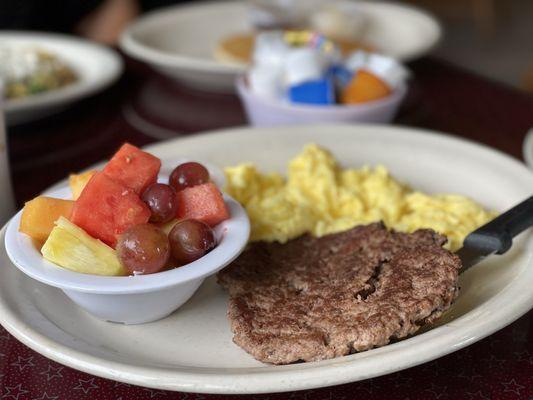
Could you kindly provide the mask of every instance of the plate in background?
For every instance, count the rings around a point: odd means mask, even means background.
[[[121,57],[114,50],[98,44],[72,36],[40,32],[10,31],[0,31],[0,46],[20,46],[26,48],[42,49],[55,55],[67,64],[80,77],[77,81],[67,86],[41,93],[17,99],[9,99],[4,101],[4,110],[8,124],[12,125],[32,121],[52,114],[62,110],[75,101],[91,95],[103,89],[118,79],[123,69],[123,63]]]
[[[61,291],[39,283],[25,276],[9,262],[5,253],[2,230],[0,240],[0,323],[18,339],[36,351],[58,362],[83,371],[107,378],[139,385],[177,391],[215,393],[256,393],[290,391],[340,384],[386,374],[426,362],[467,346],[509,324],[533,307],[533,269],[531,263],[533,236],[530,231],[517,238],[511,252],[489,258],[460,277],[461,294],[452,308],[434,329],[387,346],[331,360],[280,366],[263,365],[234,344],[226,315],[227,296],[212,278],[207,280],[187,304],[165,319],[145,325],[128,326],[103,322],[92,317],[71,303]],[[252,160],[264,171],[284,171],[288,160],[301,151],[304,144],[314,142],[329,148],[344,166],[386,164],[394,176],[415,188],[428,192],[452,192],[466,195],[495,210],[506,210],[528,196],[533,185],[533,173],[517,160],[493,149],[464,140],[427,131],[386,126],[328,126],[233,129],[160,143],[146,148],[161,158],[183,157],[206,160],[219,167]]]
[[[214,60],[213,55],[219,41],[227,35],[252,30],[248,19],[246,1],[215,1],[174,6],[152,12],[134,22],[123,34],[120,41],[121,48],[129,55],[145,62],[166,75],[184,82],[193,87],[211,91],[233,92],[235,77],[245,70],[246,65],[226,64]],[[441,36],[441,27],[435,18],[422,10],[402,4],[371,1],[349,2],[369,16],[369,28],[365,36],[370,44],[380,51],[405,61],[419,57],[429,52],[438,42]]]

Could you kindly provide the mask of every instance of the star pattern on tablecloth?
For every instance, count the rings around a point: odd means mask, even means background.
[[[489,345],[491,350],[495,350],[499,348],[500,344],[504,343],[503,342],[503,340],[498,338],[491,338],[490,342],[489,340]]]
[[[346,400],[346,397],[344,396],[340,396],[336,394],[335,395],[333,391],[330,391],[328,394],[323,397],[320,397],[317,399],[322,400]]]
[[[49,382],[55,378],[63,378],[63,376],[61,372],[64,368],[65,367],[59,366],[55,367],[54,365],[50,364],[48,364],[47,369],[46,371],[43,371],[38,374],[43,375],[45,375],[48,383]]]
[[[114,388],[120,387],[122,386],[127,387],[131,387],[131,385],[126,383],[122,382],[115,381],[114,386]]]
[[[308,390],[300,391],[295,392],[291,393],[288,399],[296,399],[300,400],[301,399],[305,400],[309,400],[310,397],[308,396],[312,396],[316,391],[317,390],[309,389]]]
[[[369,394],[373,394],[375,390],[375,389],[379,389],[379,385],[377,385],[375,380],[373,379],[368,379],[360,383],[360,388],[365,391]]]
[[[19,400],[19,397],[24,394],[29,392],[29,391],[22,388],[22,384],[18,384],[18,385],[10,387],[11,386],[5,386],[5,388],[6,392],[2,395],[2,399],[8,399]]]
[[[59,396],[49,396],[45,391],[42,396],[37,398],[33,398],[32,400],[58,400],[59,398]]]
[[[477,379],[482,378],[482,375],[480,375],[474,372],[470,372],[469,370],[463,368],[463,369],[460,370],[459,374],[456,375],[456,377],[465,379],[472,383]]]
[[[528,350],[524,350],[519,352],[514,352],[515,358],[516,356],[517,361],[523,361],[527,362],[531,365],[533,365],[533,356]]]
[[[99,386],[94,383],[95,379],[96,378],[90,378],[85,380],[83,379],[78,379],[78,385],[77,385],[72,389],[75,390],[81,390],[85,394],[89,393],[91,390],[100,388],[99,387]]]
[[[435,398],[435,399],[439,399],[445,396],[446,395],[447,387],[445,386],[439,386],[432,382],[430,385],[430,388],[424,390],[433,394]]]
[[[147,388],[144,388],[143,391],[149,392],[150,398],[155,398],[160,395],[162,396],[166,396],[168,394],[165,392],[160,390],[156,390]]]
[[[525,386],[521,385],[516,382],[514,378],[507,382],[501,382],[501,385],[505,386],[503,392],[510,392],[514,393],[518,395],[521,395],[521,390],[525,388]]]
[[[449,369],[447,368],[441,363],[437,360],[436,360],[429,364],[428,365],[428,372],[430,372],[436,378],[441,376],[446,375],[449,373]]]
[[[489,370],[495,369],[502,366],[500,365],[506,361],[503,359],[498,358],[493,354],[491,354],[489,358],[483,359],[482,362],[487,366]]]
[[[25,368],[29,368],[35,366],[35,364],[31,361],[35,358],[33,356],[25,357],[17,356],[17,361],[14,362],[10,364],[10,366],[17,367],[21,373]]]
[[[517,325],[512,328],[512,337],[513,341],[523,342],[527,342],[528,334],[528,329],[525,329],[519,325]]]
[[[411,387],[411,384],[413,379],[401,373],[397,373],[391,376],[390,376],[389,380],[393,383],[394,387],[398,388],[401,387]]]
[[[479,390],[475,392],[466,392],[466,393],[469,397],[469,399],[467,400],[491,400],[489,396],[488,398],[481,390]]]

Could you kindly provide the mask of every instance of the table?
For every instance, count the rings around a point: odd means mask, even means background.
[[[2,399],[22,400],[29,399],[49,400],[78,399],[174,399],[191,400],[227,398],[260,400],[291,399],[313,400],[362,398],[367,399],[478,399],[533,399],[533,310],[503,330],[471,346],[442,358],[401,372],[356,383],[327,388],[284,394],[245,396],[227,396],[174,393],[138,387],[91,376],[60,365],[30,350],[0,328],[0,394]],[[109,156],[125,141],[140,145],[180,135],[189,135],[203,130],[245,124],[244,114],[236,97],[232,95],[201,93],[172,82],[134,61],[127,60],[127,72],[118,83],[104,93],[84,101],[53,117],[34,123],[9,129],[9,146],[16,199],[20,205],[71,172],[77,171]],[[499,149],[521,159],[521,144],[527,130],[533,126],[533,97],[486,80],[439,60],[426,58],[413,62],[410,66],[414,74],[409,95],[394,123],[443,131],[471,139]]]

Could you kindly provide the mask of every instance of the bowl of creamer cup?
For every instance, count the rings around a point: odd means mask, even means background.
[[[267,126],[321,123],[389,123],[394,119],[402,102],[406,95],[408,90],[406,82],[402,83],[389,95],[383,98],[359,104],[342,104],[320,105],[298,104],[289,102],[289,100],[282,98],[278,99],[262,96],[251,89],[245,75],[240,75],[236,81],[236,88],[246,113],[249,123],[254,126]]]

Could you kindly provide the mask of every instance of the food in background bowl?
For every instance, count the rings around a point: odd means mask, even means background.
[[[258,33],[236,33],[223,37],[218,43],[213,54],[215,59],[223,63],[240,65],[245,64],[250,64],[253,60],[253,52]],[[334,44],[338,46],[342,54],[346,56],[355,51],[359,50],[370,51],[375,51],[374,47],[365,44],[359,41],[343,39],[338,38],[336,39],[331,39]]]
[[[229,64],[247,64],[251,62],[255,40],[255,33],[241,33],[239,34],[233,34],[225,37],[220,40],[214,52],[214,58],[218,61]]]
[[[215,59],[223,63],[236,64],[248,64],[253,62],[253,55],[256,38],[266,31],[281,30],[288,32],[296,30],[310,30],[322,34],[334,43],[345,57],[356,50],[372,51],[377,50],[366,42],[365,35],[368,24],[368,17],[356,7],[346,4],[342,6],[331,4],[322,6],[318,4],[314,5],[307,1],[300,2],[296,1],[256,1],[249,5],[249,18],[252,24],[257,30],[256,32],[243,32],[231,34],[220,39],[214,53]]]
[[[168,179],[168,184],[156,182],[162,162],[156,157],[129,144],[124,144],[101,171],[91,171],[69,177],[73,200],[56,199],[41,196],[27,203],[23,211],[19,229],[42,245],[41,252],[44,258],[64,268],[81,273],[112,276],[148,274],[190,263],[202,257],[217,245],[212,228],[230,217],[221,192],[210,180],[208,170],[199,163],[189,162],[178,165]]]
[[[7,99],[16,99],[50,91],[65,87],[74,83],[79,79],[76,73],[70,66],[57,56],[44,49],[27,47],[28,48],[2,47],[0,50],[0,78],[3,82],[4,86],[4,94]]]

